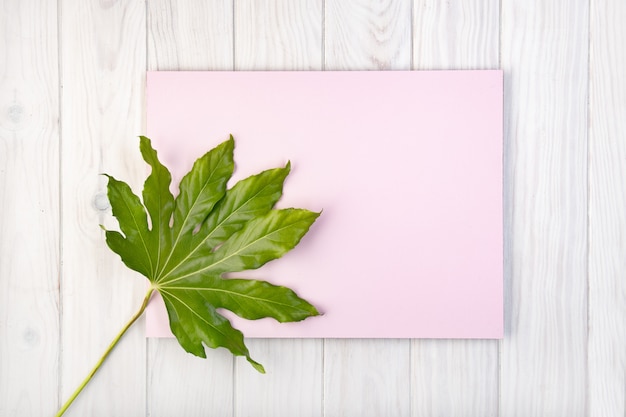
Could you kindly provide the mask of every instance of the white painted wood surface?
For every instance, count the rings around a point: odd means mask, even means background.
[[[144,288],[140,277],[126,269],[106,247],[98,224],[111,222],[101,171],[129,179],[138,188],[145,170],[138,155],[135,137],[143,132],[144,70],[259,70],[440,69],[501,68],[505,70],[505,264],[506,336],[503,341],[387,340],[252,340],[250,349],[269,371],[261,377],[221,349],[202,361],[181,351],[174,340],[144,339],[139,321],[66,415],[139,416],[576,416],[623,417],[626,413],[626,89],[623,72],[626,65],[626,4],[621,0],[406,0],[356,1],[322,0],[140,1],[0,0],[0,416],[51,416],[139,304]]]
[[[410,341],[389,339],[358,340],[325,340],[324,359],[324,416],[410,416]],[[330,70],[410,70],[411,50],[411,2],[404,0],[395,0],[378,2],[362,1],[347,2],[339,0],[326,1],[324,20],[325,38],[325,56],[324,69]]]
[[[589,239],[589,271],[588,282],[589,316],[587,361],[588,365],[588,404],[591,416],[626,416],[626,242],[624,238],[626,227],[626,129],[626,80],[624,76],[626,65],[626,27],[623,23],[626,18],[626,2],[619,0],[605,0],[592,3],[590,25],[591,38],[589,100]]]
[[[411,393],[412,415],[416,417],[497,416],[499,391],[498,380],[498,340],[413,340],[412,344],[411,361]],[[413,68],[425,70],[469,69],[499,68],[499,0],[465,0],[452,3],[447,3],[430,0],[421,0],[414,3]]]
[[[272,416],[279,417],[301,416],[306,417],[317,417],[322,415],[323,375],[323,343],[320,339],[298,340],[249,340],[249,347],[269,371],[267,375],[259,375],[247,364],[241,361],[235,362],[234,415],[238,417]],[[234,35],[234,70],[320,70],[322,66],[322,1],[283,2],[240,0],[235,2]]]
[[[142,122],[145,70],[145,5],[136,1],[102,2],[64,0],[59,2],[60,66],[59,80],[62,87],[60,112],[61,150],[61,277],[60,281],[61,323],[60,397],[65,401],[90,370],[115,335],[140,306],[145,284],[139,274],[127,270],[104,244],[104,233],[97,225],[102,224],[114,227],[106,196],[104,173],[132,180],[132,187],[138,188],[145,169],[138,154],[136,137],[143,132]],[[94,379],[90,395],[80,396],[72,407],[73,415],[108,416],[145,414],[146,344],[141,324],[128,332],[103,369]]]
[[[228,1],[196,2],[190,3],[181,8],[179,2],[168,0],[154,0],[146,3],[148,18],[147,32],[148,46],[147,70],[232,70],[234,62],[233,13],[233,3]],[[148,339],[148,376],[145,386],[147,394],[147,415],[154,417],[167,417],[175,415],[194,416],[231,416],[234,412],[234,361],[231,354],[222,349],[203,359],[182,352],[175,339]],[[187,382],[197,387],[191,390]]]
[[[505,202],[508,230],[506,287],[505,338],[501,345],[500,368],[500,413],[504,416],[548,415],[573,417],[586,415],[588,406],[587,350],[588,220],[587,204],[588,48],[588,2],[565,0],[551,1],[503,0],[501,23],[501,64],[505,72],[505,153],[508,194]]]
[[[58,53],[56,7],[52,3],[34,0],[19,2],[0,2],[0,416],[47,415],[57,406],[59,391],[59,324],[61,308],[59,304],[60,227],[59,214],[59,153],[60,149],[59,112]]]

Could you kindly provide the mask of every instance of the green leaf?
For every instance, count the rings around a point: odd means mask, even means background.
[[[106,231],[107,244],[128,267],[143,274],[161,294],[167,310],[172,332],[185,350],[200,357],[206,357],[205,346],[227,348],[235,355],[244,356],[259,372],[264,372],[263,367],[251,358],[243,337],[217,309],[227,309],[246,319],[272,318],[280,322],[299,321],[319,314],[315,307],[288,288],[257,280],[224,278],[226,273],[255,269],[282,256],[297,245],[320,214],[302,209],[273,209],[282,194],[283,185],[291,166],[267,170],[238,182],[230,189],[226,188],[234,169],[234,141],[232,137],[196,160],[191,170],[181,181],[178,195],[175,199],[170,191],[171,174],[161,163],[148,138],[141,136],[140,149],[144,159],[152,168],[143,186],[143,203],[125,183],[108,176],[108,196],[122,232]]]
[[[117,218],[121,231],[125,235],[125,239],[118,233],[106,232],[107,243],[112,250],[120,255],[123,261],[131,268],[149,277],[154,273],[154,258],[158,255],[151,251],[153,237],[149,233],[146,212],[139,198],[133,194],[130,188],[126,183],[117,180],[111,176],[108,176],[108,193],[113,215]]]
[[[165,285],[160,288],[172,295],[182,295],[186,299],[193,300],[200,304],[209,303],[218,308],[224,308],[232,311],[239,316],[251,320],[267,317],[271,317],[280,322],[286,322],[299,321],[311,316],[318,314],[316,309],[311,304],[300,298],[291,289],[280,286],[276,286],[264,281],[245,279],[222,279],[211,276],[196,275],[194,278]]]
[[[151,235],[149,248],[152,253],[156,254],[157,258],[155,262],[153,274],[162,269],[165,260],[161,255],[170,251],[169,245],[170,239],[161,239],[159,236],[163,233],[168,233],[171,218],[174,206],[174,198],[169,189],[171,182],[171,173],[159,162],[156,151],[153,148],[149,139],[144,136],[140,136],[140,150],[144,159],[151,167],[151,173],[146,180],[144,184],[143,194],[143,200],[150,216],[152,228],[150,234]]]
[[[201,232],[194,236],[194,249],[200,251],[200,256],[205,256],[211,253],[213,248],[223,242],[235,232],[239,230],[250,220],[266,213],[274,206],[281,196],[284,181],[290,170],[290,163],[284,168],[279,168],[265,171],[261,173],[247,178],[238,182],[216,206],[214,212],[202,225]]]

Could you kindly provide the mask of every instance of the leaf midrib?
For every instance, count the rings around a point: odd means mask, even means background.
[[[245,294],[227,290],[214,288],[187,287],[175,287],[168,286],[164,287],[158,287],[163,289],[178,290],[203,291],[219,292],[228,294],[228,295],[241,297],[269,304],[273,304],[289,308],[293,310],[307,312],[307,310],[299,308],[289,304],[283,303],[268,299],[257,297],[255,297]],[[172,294],[169,290],[167,294]]]
[[[179,298],[175,296],[175,295],[168,291],[164,291],[162,287],[158,289],[160,293],[167,298],[166,294],[171,297],[176,299],[176,300],[190,311],[197,317],[208,325],[212,328],[218,333],[225,337],[227,340],[231,340],[231,338],[223,332],[220,329],[200,315],[192,308],[186,303]]]
[[[283,227],[279,228],[268,234],[266,234],[252,241],[238,250],[230,254],[219,259],[215,262],[207,266],[200,269],[181,276],[175,278],[169,281],[161,281],[161,283],[166,284],[171,284],[177,282],[190,276],[204,272],[220,264],[237,255],[246,249],[260,241],[269,237],[302,221],[302,219],[298,219],[298,220]]]
[[[161,282],[177,269],[179,267],[185,263],[199,248],[203,246],[206,241],[210,239],[210,238],[225,222],[236,214],[241,212],[252,200],[262,193],[265,189],[269,188],[271,184],[266,184],[256,193],[249,198],[235,210],[233,211],[227,216],[211,230],[209,234],[204,238],[176,265],[161,277],[160,277],[158,281]],[[164,266],[163,270],[165,270],[165,267],[169,261],[173,252],[173,247],[170,255]],[[165,281],[166,284],[172,281]]]
[[[163,217],[163,213],[165,212],[164,197],[162,192],[158,192],[158,203],[159,201],[158,210],[158,216],[157,220],[153,226],[158,228],[157,239],[157,253],[156,270],[156,274],[158,274],[158,270],[162,253],[162,240],[163,232],[161,229],[161,220]],[[169,182],[171,182],[171,178],[170,181],[164,181],[166,190],[169,192]],[[162,173],[158,173],[157,177],[161,183],[162,177]],[[158,158],[154,166],[158,166]],[[152,168],[155,170],[158,168]],[[158,187],[159,190],[162,187]]]
[[[163,265],[162,273],[165,270],[178,244],[183,233],[184,227],[187,223],[190,217],[193,210],[197,205],[201,195],[208,185],[213,183],[219,181],[219,177],[217,181],[211,181],[217,169],[212,171],[210,177],[204,184],[197,196],[194,200],[184,219],[174,242],[166,260]],[[175,205],[173,214],[177,210]],[[173,271],[179,265],[174,268]]]
[[[151,255],[149,250],[141,228],[133,211],[127,202],[126,198],[121,198],[132,218],[139,235],[146,254],[150,263],[151,275],[154,276],[154,267]],[[144,206],[142,204],[140,209],[144,210]]]

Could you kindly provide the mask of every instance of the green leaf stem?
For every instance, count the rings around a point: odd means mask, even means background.
[[[199,357],[206,357],[205,347],[227,349],[235,355],[244,356],[254,368],[263,373],[263,366],[251,358],[243,336],[217,309],[226,309],[243,318],[252,320],[269,317],[281,322],[294,322],[319,314],[315,307],[290,289],[263,281],[241,278],[226,278],[224,274],[256,269],[282,256],[297,245],[320,214],[302,209],[274,209],[282,193],[283,184],[290,170],[290,165],[265,171],[242,180],[228,190],[226,186],[234,171],[234,141],[232,137],[200,157],[180,182],[179,193],[175,198],[170,191],[171,173],[161,164],[149,138],[140,136],[140,150],[143,158],[152,169],[145,182],[141,200],[126,183],[108,175],[108,196],[114,216],[119,224],[119,231],[106,230],[106,242],[112,251],[118,254],[125,265],[145,276],[152,283],[140,309],[114,340],[96,366],[58,413],[62,415],[91,378],[124,333],[144,311],[154,290],[159,292],[166,307],[172,332],[185,350]]]

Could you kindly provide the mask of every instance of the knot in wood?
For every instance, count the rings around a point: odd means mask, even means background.
[[[96,210],[101,211],[107,211],[110,207],[110,203],[107,196],[105,192],[100,192],[95,195],[95,196],[93,200],[93,205]]]
[[[40,338],[38,332],[34,329],[30,327],[27,327],[24,331],[22,335],[22,339],[27,348],[33,348],[39,345]]]
[[[13,104],[8,107],[7,112],[7,116],[9,120],[15,124],[19,124],[21,122],[23,114],[24,114],[24,109],[21,105],[17,104]]]

